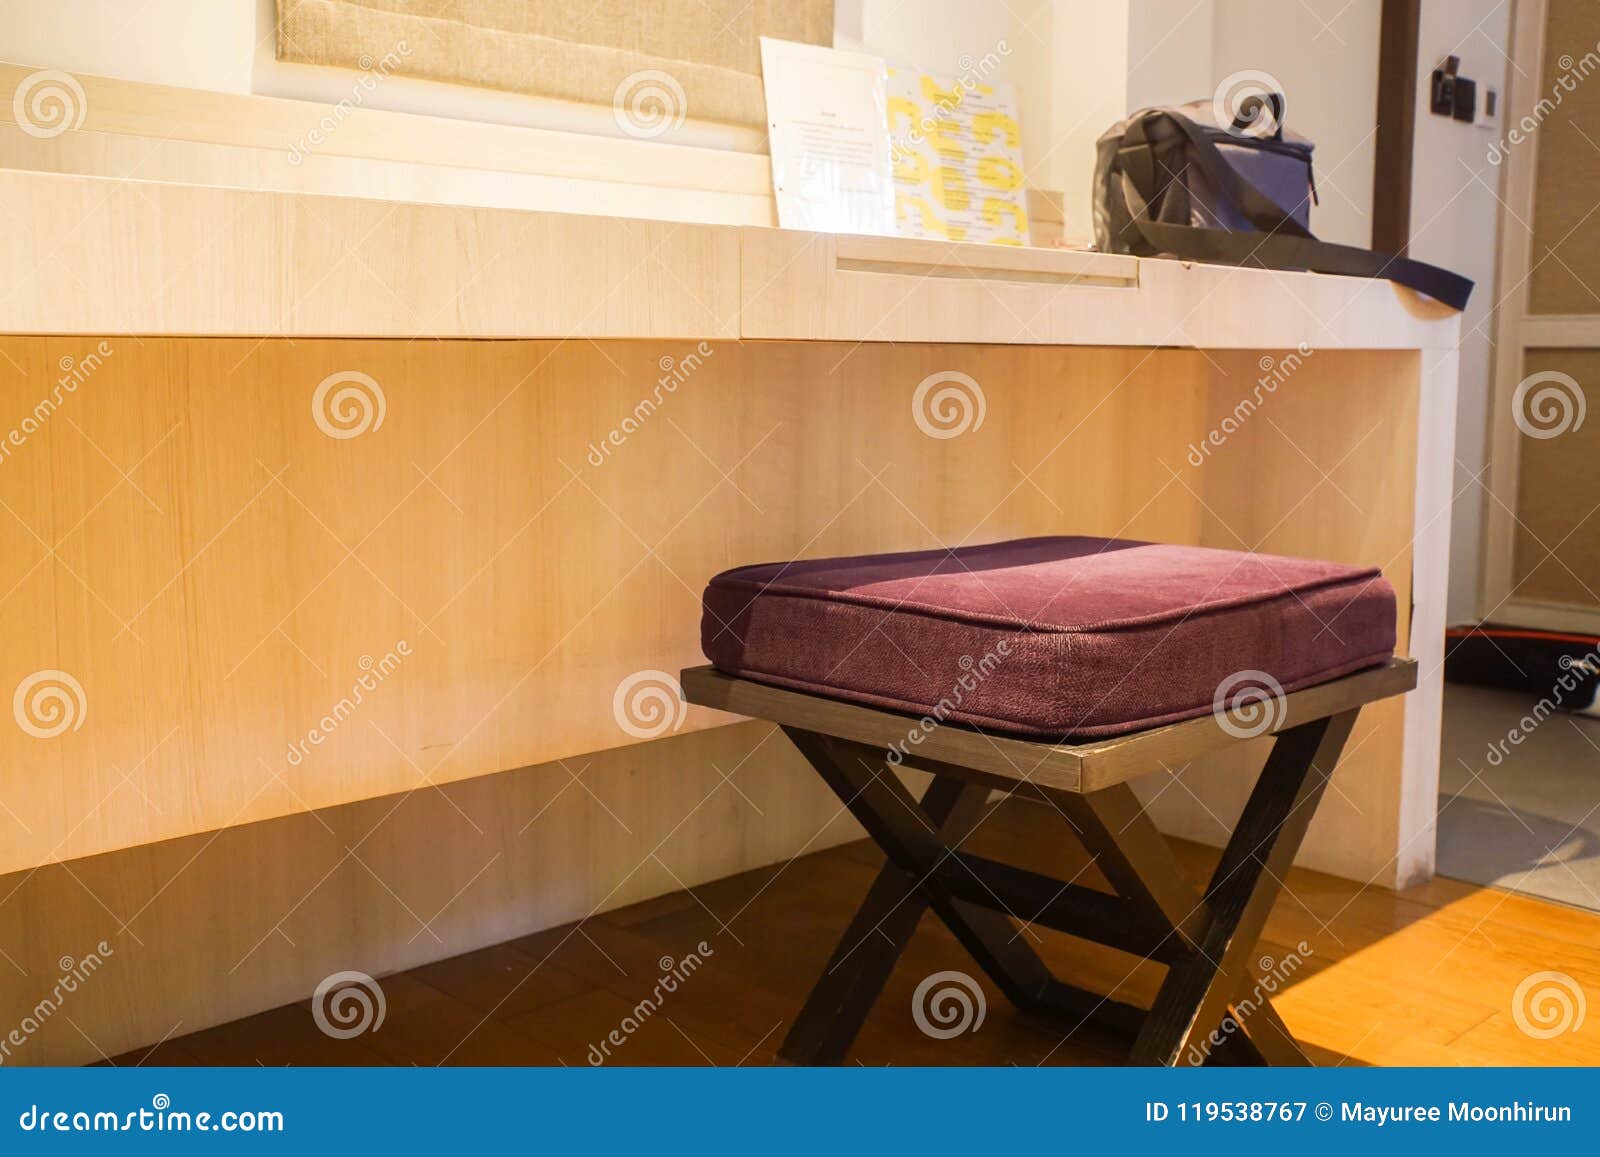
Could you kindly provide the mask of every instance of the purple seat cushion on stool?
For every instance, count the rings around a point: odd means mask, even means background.
[[[1242,671],[1266,672],[1287,692],[1381,663],[1393,654],[1396,628],[1396,594],[1377,569],[1224,550],[1085,537],[1048,537],[954,549],[765,564],[736,568],[715,577],[705,591],[701,641],[707,658],[723,672],[837,698],[1019,734],[1053,738],[1113,736],[1207,714],[1222,683]]]

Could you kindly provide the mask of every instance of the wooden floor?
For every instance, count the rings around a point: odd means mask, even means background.
[[[621,1040],[604,1063],[631,1065],[767,1064],[881,860],[869,844],[854,844],[665,897],[380,980],[385,1013],[380,1028],[338,1040],[318,1029],[308,1000],[116,1058],[116,1064],[301,1065],[584,1065],[615,1029]],[[1522,995],[1527,1027],[1559,1027],[1564,1007],[1545,998],[1565,987],[1572,1014],[1578,998],[1600,1000],[1600,915],[1443,879],[1401,894],[1295,870],[1270,920],[1256,963],[1279,984],[1277,1006],[1318,1064],[1407,1065],[1580,1065],[1600,1063],[1600,1007],[1557,1036],[1537,1037],[1520,1027],[1512,1005],[1521,984],[1540,973]],[[875,1065],[1115,1064],[1121,1059],[1118,1044],[1086,1030],[1068,1035],[1018,1016],[983,978],[986,1014],[977,1030],[938,1040],[919,1030],[911,1012],[917,984],[937,971],[978,972],[948,932],[926,918],[851,1057]],[[1044,805],[1009,799],[968,846],[1068,878],[1103,887],[1055,813]],[[1032,929],[1024,931],[1060,975],[1124,1000],[1147,1004],[1163,969],[1119,953]],[[695,952],[702,962],[631,1032],[636,1006],[652,997],[664,973],[684,973]],[[1181,844],[1179,856],[1187,873],[1203,879],[1215,852]]]

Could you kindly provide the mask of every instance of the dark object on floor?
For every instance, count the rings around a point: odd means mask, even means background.
[[[777,722],[888,858],[778,1053],[794,1064],[841,1064],[926,910],[935,912],[1015,1006],[1072,1031],[1087,1024],[1132,1040],[1131,1062],[1148,1065],[1250,1064],[1303,1065],[1311,1063],[1253,977],[1257,941],[1362,705],[1415,687],[1416,663],[1396,661],[1280,698],[1264,720],[1232,711],[1108,740],[1066,746],[990,736],[953,725],[921,730],[915,754],[895,756],[926,721],[737,678],[704,666],[682,672],[682,689],[689,702]],[[1181,877],[1172,852],[1127,783],[1130,779],[1263,734],[1276,736],[1273,749],[1206,889],[1199,893]],[[961,849],[996,786],[1046,799],[1061,812],[1117,893],[1112,896]],[[1148,1011],[1058,980],[1012,921],[1012,912],[1028,913],[1029,922],[1164,963],[1168,973]],[[931,1037],[946,1031],[948,1018],[971,1015],[957,1006],[930,1004],[919,1023]],[[895,775],[896,765],[930,773],[931,780],[919,803]]]
[[[1445,675],[1448,682],[1525,692],[1537,700],[1548,700],[1555,708],[1570,712],[1600,713],[1596,692],[1600,684],[1600,637],[1579,633],[1567,633],[1482,624],[1447,629]]]

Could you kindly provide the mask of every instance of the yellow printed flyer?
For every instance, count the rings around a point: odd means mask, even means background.
[[[951,79],[902,68],[888,69],[888,106],[897,231],[902,236],[1026,246],[1030,244],[1020,134],[1014,89],[1008,84],[992,84],[965,77]]]

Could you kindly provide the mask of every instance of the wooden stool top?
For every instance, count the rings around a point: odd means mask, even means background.
[[[1051,743],[988,733],[947,721],[925,729],[916,716],[841,701],[727,675],[708,665],[683,670],[680,684],[687,702],[906,753],[906,764],[933,762],[951,765],[1007,789],[1024,782],[1059,791],[1092,793],[1256,736],[1274,735],[1306,723],[1356,709],[1367,703],[1408,692],[1417,685],[1417,662],[1397,657],[1384,664],[1288,694],[1269,706],[1265,724],[1240,711],[1202,717],[1118,737],[1070,743]]]

